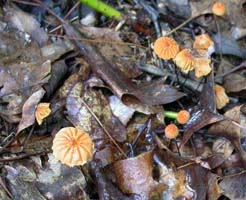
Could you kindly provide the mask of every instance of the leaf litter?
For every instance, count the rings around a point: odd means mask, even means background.
[[[23,1],[3,2],[0,8],[0,123],[1,167],[0,196],[4,199],[179,199],[245,199],[244,179],[246,162],[245,66],[246,44],[244,39],[246,35],[245,26],[245,1],[222,1],[227,9],[224,16],[215,16],[212,12],[213,1],[178,1],[172,0],[144,1],[107,1],[112,6],[120,10],[124,20],[119,22],[109,17],[97,16],[91,27],[82,26],[78,21],[73,22],[72,15],[81,15],[76,1],[55,3],[55,1],[44,2],[33,0],[23,5]],[[177,41],[180,49],[188,49],[196,59],[200,59],[198,50],[191,47],[197,35],[207,34],[212,38],[215,48],[206,59],[206,66],[209,70],[203,75],[198,75],[198,71],[186,73],[177,67],[177,63],[172,60],[160,60],[153,50],[153,44],[161,35],[171,37]],[[94,154],[88,163],[77,167],[69,167],[56,160],[51,153],[52,140],[60,128],[72,126],[87,132],[95,144]],[[51,113],[38,127],[35,117],[36,108],[40,102],[49,102]],[[164,111],[178,112],[185,109],[190,113],[190,120],[184,125],[178,123],[176,119],[164,117]],[[215,99],[218,94],[213,90],[216,84],[221,86],[228,97],[226,104],[217,109]],[[168,124],[175,124],[179,130],[179,135],[174,139],[167,138],[163,131]],[[88,9],[91,16],[95,11]],[[103,13],[107,15],[108,7]]]

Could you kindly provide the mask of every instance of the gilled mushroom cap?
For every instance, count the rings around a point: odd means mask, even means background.
[[[174,124],[170,124],[166,126],[165,129],[165,136],[169,139],[173,139],[177,137],[179,133],[179,131],[178,127]]]
[[[179,67],[183,72],[188,73],[186,72],[190,71],[194,69],[194,58],[191,53],[189,49],[184,49],[178,53],[174,60],[175,64],[176,62],[177,67]]]
[[[177,116],[177,120],[180,124],[184,124],[188,122],[190,118],[190,113],[186,110],[183,110],[179,111]]]
[[[154,44],[154,51],[157,55],[159,57],[166,60],[170,59],[175,58],[175,57],[179,51],[179,46],[174,39],[167,37],[161,37],[157,39]]]
[[[211,60],[206,58],[195,58],[195,75],[197,78],[201,78],[200,77],[208,75],[211,71],[211,69],[210,64]]]
[[[223,16],[226,12],[226,7],[224,3],[220,2],[217,2],[213,4],[212,10],[213,14],[217,15],[218,16]]]
[[[214,43],[213,41],[208,34],[202,34],[197,36],[196,35],[195,40],[193,44],[193,48],[196,49],[197,52],[202,56],[206,55],[206,54],[211,47],[213,48],[212,51],[214,51]],[[211,54],[214,52],[209,53]]]
[[[39,103],[35,111],[35,115],[36,121],[37,121],[39,125],[41,125],[44,119],[50,115],[51,111],[50,107],[49,109],[50,103]]]
[[[214,87],[215,96],[216,106],[219,109],[223,108],[228,102],[229,104],[229,99],[226,93],[225,94],[225,89],[221,86],[216,84]]]
[[[54,139],[52,148],[54,156],[64,164],[65,164],[71,167],[85,164],[91,157],[93,155],[94,145],[93,141],[87,133],[81,130],[77,129],[73,127],[65,127],[67,128],[63,128],[56,134]]]

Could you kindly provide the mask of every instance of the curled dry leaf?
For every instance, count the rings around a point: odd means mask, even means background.
[[[217,109],[221,109],[222,108],[228,103],[229,103],[229,99],[226,93],[225,94],[225,89],[221,86],[217,84],[214,87],[215,97],[216,105]]]
[[[175,57],[179,51],[179,46],[175,40],[171,38],[167,37],[161,37],[157,39],[154,44],[154,51],[158,56],[159,57],[166,60],[170,59],[175,58]]]
[[[212,134],[218,136],[222,136],[226,138],[231,141],[231,142],[234,146],[236,151],[240,154],[243,165],[246,166],[246,155],[245,151],[243,151],[241,143],[241,138],[244,137],[245,137],[245,128],[242,128],[242,130],[240,130],[240,127],[232,122],[233,121],[226,120],[224,120],[222,121],[212,125],[208,131],[209,134]],[[241,106],[236,106],[233,108],[227,111],[224,115],[226,118],[230,119],[239,124],[239,122],[242,127],[243,121],[245,121],[245,117],[240,115],[241,109],[242,107],[243,109],[243,105],[239,105]]]
[[[118,117],[122,124],[123,123],[125,126],[131,118],[135,111],[135,110],[123,104],[120,99],[116,96],[110,96],[109,99],[109,104],[111,108],[113,114],[117,117]]]
[[[245,172],[233,176],[225,177],[219,184],[219,185],[223,191],[223,194],[230,199],[237,200],[242,200],[246,199],[246,186],[245,188],[246,180],[246,174]]]
[[[152,157],[153,155],[153,151],[149,151],[151,152],[144,153],[134,158],[131,158],[119,161],[115,163],[114,162],[114,167],[117,180],[119,186],[122,191],[127,194],[134,194],[134,193],[138,194],[144,199],[149,199],[151,196],[151,194],[155,189],[158,183],[153,179],[152,175],[153,165],[152,167],[153,161]]]
[[[92,156],[94,148],[94,144],[92,140],[89,135],[85,132],[81,130],[71,127],[65,127],[67,128],[62,128],[56,135],[53,141],[53,145],[52,148],[54,156],[64,164],[65,164],[71,167],[78,165],[82,165],[86,163]]]
[[[195,75],[197,78],[201,78],[200,77],[208,75],[211,71],[211,69],[210,64],[211,60],[206,58],[195,58]]]
[[[45,93],[44,89],[40,88],[42,89],[40,89],[32,94],[26,101],[23,106],[22,113],[22,117],[20,123],[19,122],[17,133],[18,133],[24,129],[34,124],[35,120],[35,110],[37,105],[40,101],[44,95]]]
[[[50,115],[51,111],[50,107],[49,109],[50,103],[39,103],[36,109],[35,113],[35,117],[39,125],[41,125],[44,119]]]
[[[194,58],[191,53],[189,49],[184,49],[178,53],[174,60],[174,61],[176,64],[183,72],[187,73],[192,70],[194,69]]]

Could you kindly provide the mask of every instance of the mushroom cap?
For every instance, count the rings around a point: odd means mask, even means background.
[[[175,57],[179,51],[179,46],[174,39],[167,37],[161,37],[157,39],[154,44],[154,51],[157,56],[161,58],[166,60],[169,59],[175,58]]]
[[[179,131],[178,127],[174,124],[169,124],[169,125],[165,127],[165,136],[170,139],[173,139],[177,137],[179,133]]]
[[[188,73],[186,72],[190,71],[194,69],[194,57],[192,55],[190,50],[188,49],[184,49],[178,53],[174,60],[174,61],[176,64],[183,72]]]
[[[63,128],[56,134],[54,139],[52,148],[54,156],[64,164],[65,164],[71,167],[78,165],[82,165],[86,163],[92,156],[94,148],[94,144],[92,140],[89,135],[85,132],[81,130],[77,129],[73,127],[65,127],[67,128]]]
[[[207,58],[196,58],[195,61],[195,75],[197,78],[201,78],[200,77],[208,75],[211,71],[211,69],[210,64],[211,60]]]
[[[44,119],[50,115],[51,111],[50,107],[49,109],[50,103],[39,103],[37,106],[37,107],[35,111],[35,115],[36,121],[37,121],[39,125],[41,125]]]
[[[221,109],[222,108],[228,103],[229,103],[229,99],[226,93],[225,94],[225,89],[221,86],[217,84],[216,83],[214,87],[215,97],[216,105],[217,109]]]
[[[212,10],[213,14],[217,15],[218,16],[223,16],[226,12],[226,7],[224,3],[220,2],[215,2],[212,7]]]
[[[188,122],[190,118],[190,113],[186,110],[183,110],[179,111],[179,112],[176,119],[177,119],[177,120],[180,124],[184,124]]]
[[[210,47],[214,47],[214,43],[213,41],[208,34],[202,34],[197,36],[196,35],[195,40],[193,44],[193,48],[197,51],[199,55],[203,56],[206,55],[207,52]]]

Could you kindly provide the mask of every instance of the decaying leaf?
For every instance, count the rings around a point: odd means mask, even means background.
[[[79,26],[78,28],[81,33],[84,34],[90,38],[92,38],[95,40],[93,44],[99,49],[102,54],[109,62],[114,63],[117,67],[123,74],[129,78],[133,78],[138,76],[142,73],[138,68],[136,65],[136,58],[134,54],[132,54],[132,49],[128,46],[122,45],[120,44],[124,42],[123,41],[120,37],[120,33],[108,28],[101,28],[93,27]]]
[[[134,158],[130,158],[125,160],[117,161],[119,162],[114,163],[114,167],[117,180],[119,186],[122,191],[127,194],[133,194],[135,193],[140,195],[143,199],[147,199],[151,197],[155,191],[159,196],[162,191],[157,192],[155,189],[157,188],[158,184],[159,183],[155,181],[152,176],[152,167],[153,159],[152,161],[153,151],[149,151],[151,152],[144,153]],[[165,186],[165,183],[161,185]],[[165,188],[166,187],[161,188],[164,190]]]
[[[218,136],[222,136],[226,138],[231,141],[234,146],[236,151],[240,154],[243,161],[246,166],[246,155],[244,151],[242,150],[241,141],[240,141],[242,136],[241,133],[240,127],[237,125],[236,125],[229,120],[224,120],[222,121],[217,123],[211,126],[209,130],[208,131],[209,134],[217,135]],[[242,105],[234,107],[230,110],[227,111],[224,115],[225,117],[234,121],[239,124],[240,124],[240,109],[242,106]]]
[[[224,178],[219,184],[222,190],[224,195],[231,199],[236,200],[244,200],[246,197],[246,186],[245,188],[246,180],[246,176],[245,172],[243,173],[234,175],[227,177]]]
[[[119,98],[115,96],[110,96],[112,97],[109,97],[110,106],[113,114],[117,117],[118,117],[121,122],[125,125],[126,125],[129,120],[130,120],[132,116],[135,111],[134,109],[128,107],[121,102]]]
[[[32,160],[25,160],[20,164],[16,163],[14,167],[6,166],[6,169],[8,173],[7,178],[8,183],[9,181],[10,190],[15,199],[45,200],[46,199],[52,200],[55,199],[69,199],[73,200],[78,199],[83,199],[88,198],[84,190],[85,184],[85,178],[81,172],[78,168],[72,168],[64,166],[53,157],[51,153],[48,156],[49,159],[45,168],[42,166],[41,161],[39,157],[33,157]]]
[[[91,89],[84,89],[82,83],[78,82],[71,88],[68,94],[66,102],[66,106],[68,115],[68,117],[75,127],[84,130],[90,134],[95,141],[96,139],[103,140],[107,139],[107,137],[103,131],[101,127],[91,113],[84,104],[83,101],[86,102],[92,111],[106,128],[108,129],[114,138],[118,141],[124,141],[126,137],[125,133],[125,129],[121,123],[113,116],[107,100],[103,95],[102,92]]]
[[[45,93],[45,91],[41,88],[36,92],[31,95],[24,104],[23,107],[22,113],[22,117],[20,123],[19,122],[17,133],[18,133],[24,129],[34,124],[35,120],[35,112],[37,105],[40,101]]]
[[[126,76],[113,64],[108,62],[97,49],[92,46],[80,41],[75,41],[86,61],[92,68],[94,72],[106,82],[110,86],[112,90],[117,96],[121,98],[122,102],[126,103],[124,100],[125,96],[132,98],[136,101],[138,101],[144,104],[151,105],[157,105],[169,103],[175,101],[180,98],[184,96],[184,94],[178,91],[174,88],[168,85],[162,84],[160,80],[151,84],[143,84],[139,87],[132,83],[130,79]],[[81,36],[73,27],[66,23],[64,25],[67,35],[78,38]]]
[[[0,97],[2,97],[2,103],[6,104],[0,105],[3,113],[5,112],[9,120],[12,121],[14,115],[20,114],[24,103],[27,99],[31,95],[36,91],[45,83],[49,80],[49,75],[51,67],[50,60],[43,63],[22,63],[18,64],[6,65],[0,67],[0,86],[1,88],[0,93]]]
[[[46,32],[41,28],[40,29],[40,25],[37,21],[33,16],[26,13],[16,7],[12,6],[5,6],[4,8],[6,21],[7,21],[10,27],[16,28],[20,31],[29,33],[32,37],[32,38],[38,42],[40,46],[42,46],[47,42],[48,38],[48,36]]]

